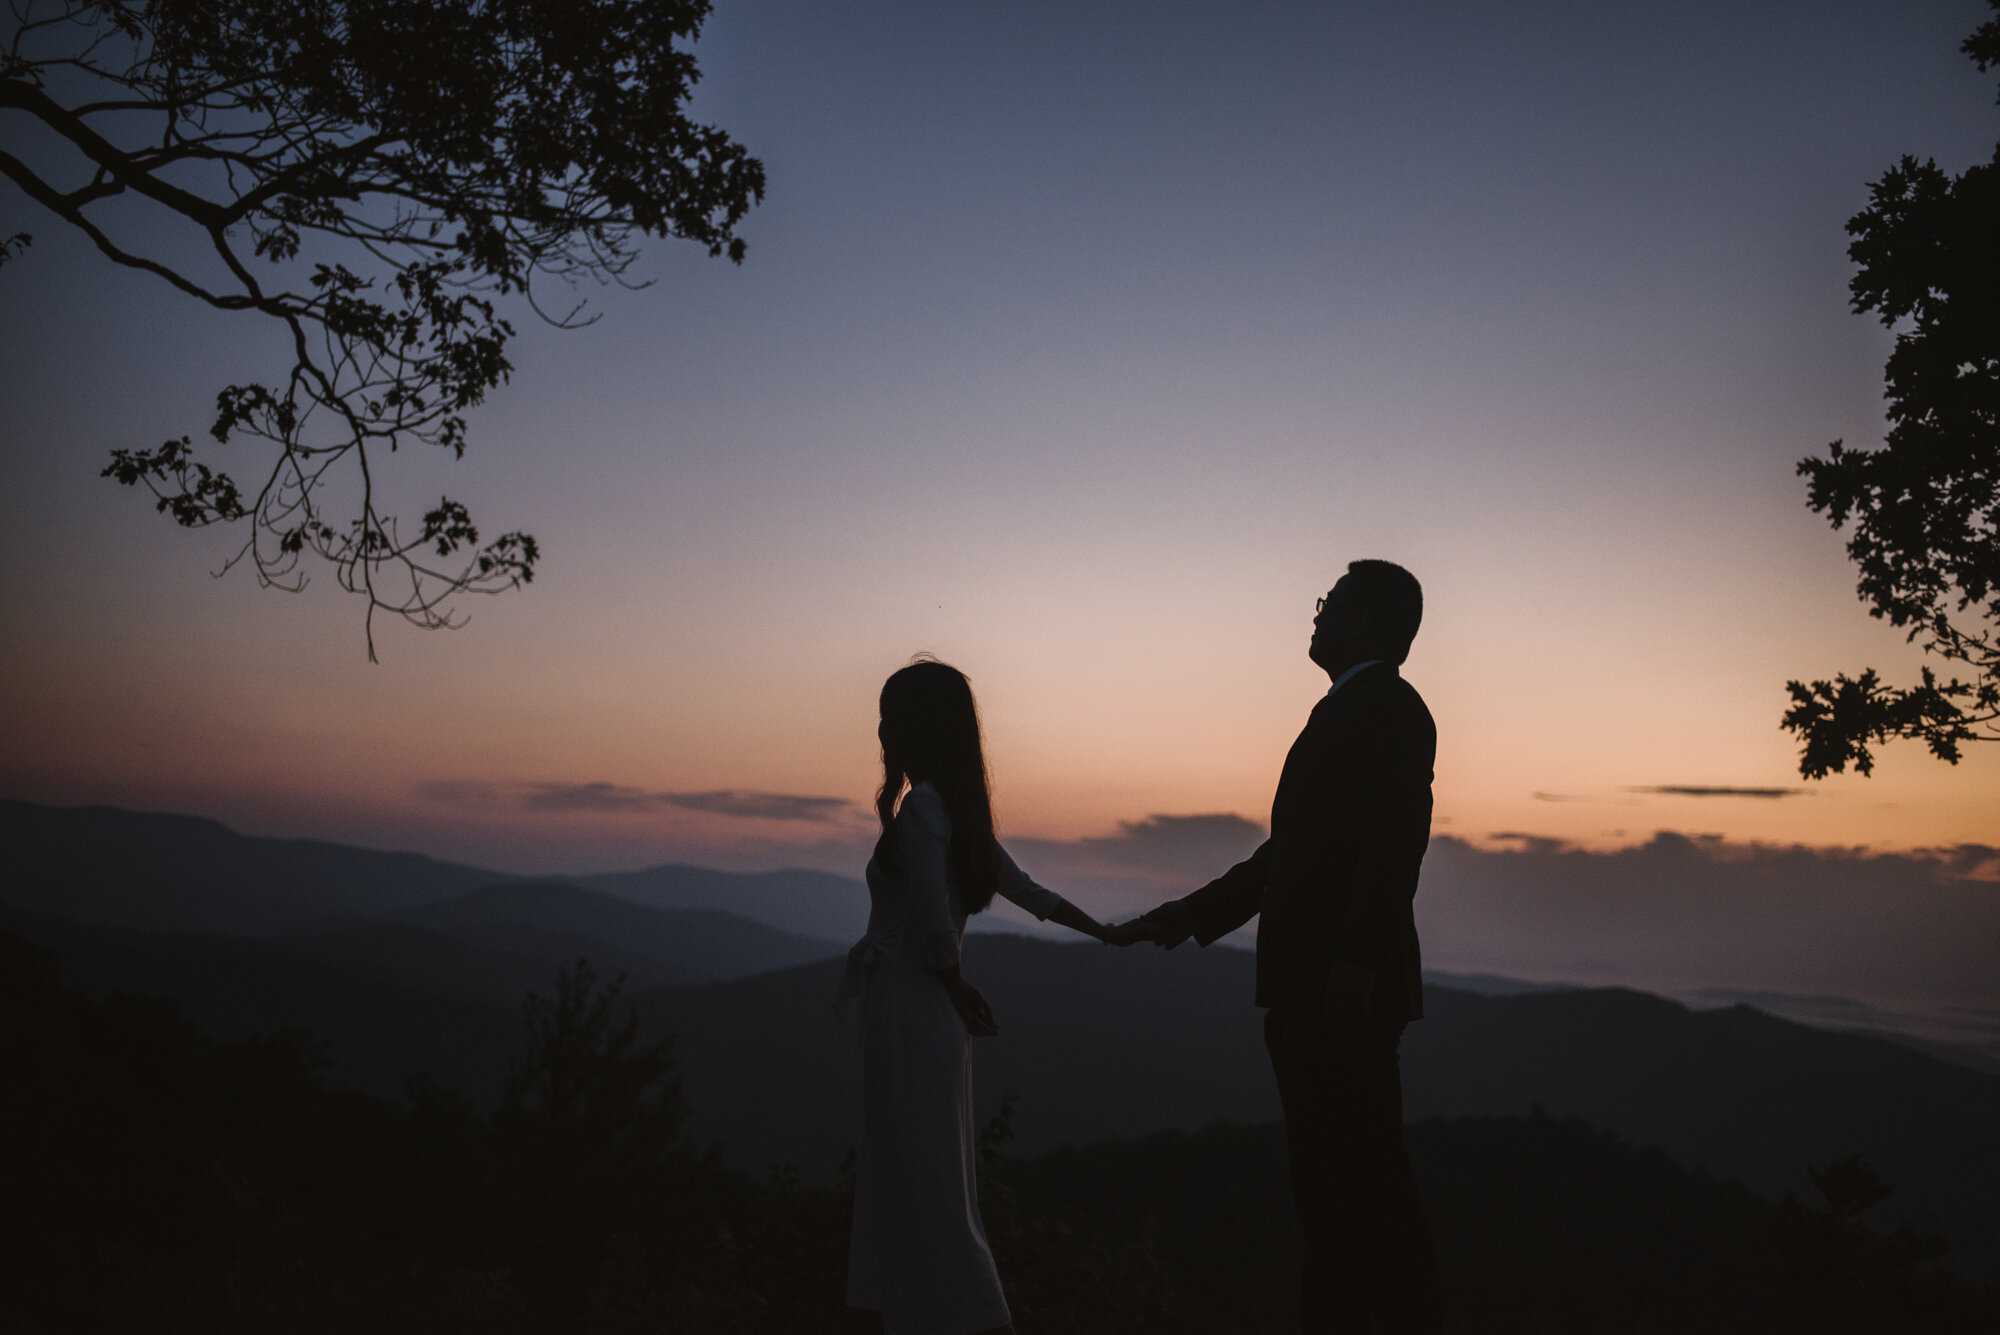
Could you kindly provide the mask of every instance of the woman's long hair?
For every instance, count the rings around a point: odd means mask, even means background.
[[[906,783],[929,782],[941,797],[952,823],[947,862],[968,915],[980,912],[990,904],[998,884],[998,851],[994,835],[988,782],[976,705],[967,678],[955,668],[925,655],[888,677],[879,697],[885,778],[875,800],[882,827],[876,854],[891,865],[898,856],[893,831],[894,809]]]

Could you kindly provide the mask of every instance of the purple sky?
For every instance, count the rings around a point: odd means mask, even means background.
[[[1878,777],[1801,785],[1779,718],[1785,679],[1914,662],[1858,605],[1839,537],[1805,509],[1794,462],[1832,439],[1879,440],[1885,330],[1846,311],[1845,220],[1904,151],[1958,170],[1992,152],[1995,83],[1956,51],[1985,4],[839,4],[721,0],[703,39],[698,109],[762,156],[771,178],[741,269],[656,244],[640,266],[653,287],[588,293],[603,320],[576,334],[523,325],[514,380],[474,416],[467,461],[398,457],[384,483],[419,506],[449,487],[493,530],[531,528],[549,553],[533,588],[470,607],[472,624],[450,635],[385,628],[381,667],[364,662],[358,609],[324,578],[298,598],[212,578],[231,539],[176,530],[96,475],[109,449],[202,430],[216,389],[271,365],[268,330],[192,307],[157,281],[116,272],[2,185],[0,233],[34,232],[34,248],[0,272],[0,432],[11,474],[0,500],[0,793],[200,812],[256,832],[316,834],[524,870],[582,870],[678,859],[731,866],[850,865],[875,777],[873,698],[881,678],[921,648],[960,664],[981,691],[1004,835],[1053,848],[1102,849],[1163,816],[1262,821],[1283,751],[1323,683],[1303,655],[1312,603],[1355,555],[1400,559],[1426,581],[1428,618],[1407,671],[1440,719],[1439,833],[1491,850],[1524,833],[1601,851],[1650,848],[1659,829],[1760,844],[1904,850],[1996,842],[2000,747],[1947,769],[1908,746],[1887,747]],[[18,122],[0,119],[10,151],[45,151]]]

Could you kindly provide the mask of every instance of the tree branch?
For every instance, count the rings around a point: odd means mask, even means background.
[[[0,174],[4,174],[33,199],[82,232],[109,258],[118,264],[151,273],[166,280],[178,289],[219,309],[240,310],[253,308],[256,303],[244,297],[210,292],[163,264],[129,253],[115,244],[71,203],[69,198],[51,188],[20,160],[0,149]]]
[[[89,158],[131,190],[143,194],[203,226],[227,225],[224,213],[219,205],[169,184],[132,165],[128,155],[86,125],[35,86],[19,80],[0,80],[0,108],[24,110],[77,146]]]
[[[442,0],[327,7],[272,0],[183,5],[124,0],[49,0],[57,16],[0,60],[0,109],[26,112],[58,135],[88,183],[66,194],[19,159],[0,153],[0,173],[118,264],[154,274],[216,309],[257,311],[284,322],[293,362],[281,385],[229,385],[219,395],[209,435],[270,445],[269,472],[244,487],[195,458],[186,435],[152,451],[115,450],[107,476],[152,490],[158,508],[186,527],[248,519],[251,534],[223,568],[247,561],[262,584],[301,588],[307,555],[331,563],[342,587],[366,597],[371,658],[373,612],[387,610],[426,628],[459,624],[447,602],[460,592],[495,592],[532,581],[540,547],[516,531],[484,544],[463,505],[442,499],[407,539],[380,503],[377,472],[406,443],[466,451],[466,412],[508,378],[511,329],[493,300],[528,290],[536,274],[623,283],[636,235],[688,238],[739,261],[743,244],[731,231],[763,192],[763,167],[719,131],[688,121],[684,107],[698,72],[684,46],[698,34],[709,0],[572,0],[564,6],[473,6]],[[240,291],[220,291],[113,239],[117,229],[93,222],[85,207],[128,191],[199,227]],[[124,150],[99,130],[95,116],[151,117],[149,146]],[[351,468],[360,496],[345,522],[328,522],[325,488]],[[98,100],[64,107],[46,88],[73,89],[79,74],[101,81]],[[306,281],[272,278],[260,260]]]

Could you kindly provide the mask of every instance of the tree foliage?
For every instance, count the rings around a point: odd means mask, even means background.
[[[2000,739],[2000,440],[2000,198],[2000,144],[1991,160],[1955,176],[1907,155],[1871,187],[1871,206],[1849,220],[1852,309],[1875,314],[1898,334],[1885,371],[1890,431],[1879,449],[1851,449],[1835,440],[1825,457],[1803,459],[1798,471],[1809,480],[1809,506],[1849,533],[1847,552],[1859,569],[1858,590],[1873,616],[1886,619],[1954,673],[1943,678],[1926,666],[1916,687],[1891,687],[1873,671],[1788,686],[1793,702],[1782,723],[1802,740],[1800,773],[1815,779],[1853,764],[1863,774],[1873,771],[1871,745],[1895,738],[1921,739],[1938,758],[1957,763],[1964,743]],[[1984,24],[1961,46],[1983,72],[2000,64],[2000,18]]]
[[[581,959],[560,969],[553,997],[532,993],[524,1001],[525,1043],[512,1064],[495,1119],[519,1193],[512,1232],[518,1244],[517,1267],[545,1308],[573,1308],[580,1300],[591,1265],[610,1239],[656,1223],[693,1162],[683,1143],[684,1108],[671,1038],[642,1041],[637,1012],[618,1008],[623,978],[602,987],[587,962]]]
[[[1897,1328],[1924,1306],[1935,1286],[1925,1267],[1943,1258],[1949,1250],[1942,1237],[1901,1224],[1885,1232],[1870,1227],[1861,1218],[1894,1194],[1894,1189],[1859,1152],[1820,1167],[1808,1166],[1808,1174],[1821,1200],[1807,1204],[1788,1192],[1783,1199],[1778,1243],[1799,1295],[1802,1325],[1815,1331],[1860,1333]]]
[[[412,524],[394,514],[378,475],[386,453],[417,443],[465,454],[468,411],[510,375],[502,301],[514,297],[557,324],[577,324],[582,302],[548,312],[548,284],[623,282],[642,236],[684,238],[739,263],[745,246],[734,230],[763,192],[763,167],[722,131],[690,121],[684,107],[700,74],[689,49],[710,9],[708,0],[9,0],[13,28],[0,46],[0,125],[9,128],[0,174],[115,263],[147,272],[216,309],[275,320],[291,364],[283,380],[223,388],[202,447],[186,434],[152,449],[115,449],[105,476],[151,489],[160,510],[185,527],[242,522],[249,532],[230,564],[248,560],[264,584],[300,588],[308,556],[330,563],[342,585],[383,609],[430,628],[454,624],[453,596],[511,588],[532,579],[541,549],[526,532],[485,540],[465,505],[446,496]],[[255,448],[230,452],[228,468],[206,458],[228,443]],[[0,254],[17,253],[27,237],[12,235]]]

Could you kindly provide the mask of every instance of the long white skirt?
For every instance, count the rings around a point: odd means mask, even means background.
[[[858,1162],[847,1294],[848,1305],[882,1312],[887,1335],[970,1335],[1005,1325],[1011,1320],[982,1223],[977,1201],[969,1035],[936,973],[890,957],[872,969],[861,1007],[863,1130]]]

